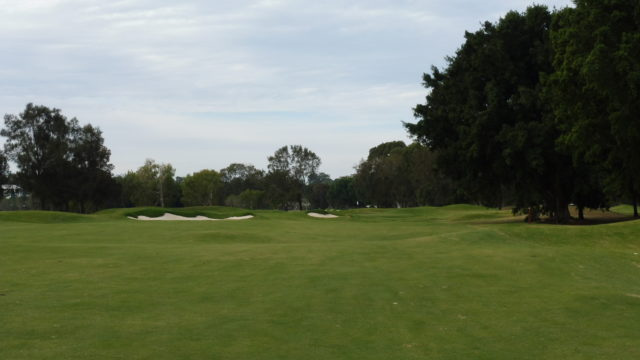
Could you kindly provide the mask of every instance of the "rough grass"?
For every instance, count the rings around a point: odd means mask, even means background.
[[[0,213],[0,359],[555,359],[640,359],[640,222],[634,221],[591,226],[528,225],[508,212],[458,204],[441,208],[391,209],[368,209],[333,212],[341,217],[332,220],[311,218],[303,212],[254,211],[255,219],[238,222],[136,222],[125,217],[138,211],[147,216],[164,209],[115,209],[88,216],[45,212]],[[187,209],[182,213],[220,218],[248,214],[245,210],[218,208]]]

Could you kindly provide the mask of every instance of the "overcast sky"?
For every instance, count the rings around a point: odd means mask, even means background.
[[[27,102],[60,108],[66,116],[101,127],[117,174],[139,167],[148,158],[173,164],[179,176],[206,168],[218,170],[233,162],[251,163],[266,169],[266,157],[285,144],[302,144],[322,157],[321,170],[335,177],[353,173],[353,166],[368,154],[368,149],[384,141],[399,140],[410,141],[400,122],[413,121],[412,108],[423,101],[427,91],[421,86],[421,75],[433,65],[444,66],[444,57],[453,54],[462,43],[465,30],[476,31],[484,20],[496,21],[509,10],[523,11],[534,0],[433,0],[301,1],[287,0],[237,1],[95,0],[0,0],[0,113],[20,114]],[[570,5],[570,0],[539,0],[535,2],[557,8]]]

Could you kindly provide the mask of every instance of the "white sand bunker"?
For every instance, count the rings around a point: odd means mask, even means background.
[[[311,212],[307,214],[309,216],[317,218],[337,218],[338,216],[331,214],[322,214]]]
[[[128,217],[129,219],[145,221],[210,221],[233,220],[243,220],[250,219],[254,217],[253,215],[240,216],[236,217],[231,217],[223,219],[217,219],[206,217],[201,215],[194,217],[186,217],[173,214],[169,213],[165,213],[161,216],[157,217],[137,216],[139,217]]]

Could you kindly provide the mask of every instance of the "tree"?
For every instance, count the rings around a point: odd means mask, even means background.
[[[310,175],[308,182],[309,184],[307,188],[306,196],[309,201],[311,209],[326,209],[329,205],[328,198],[328,194],[332,181],[329,175],[325,173],[321,172],[321,173]]]
[[[335,179],[330,185],[327,195],[329,206],[336,208],[343,208],[341,209],[356,207],[358,206],[358,201],[354,187],[354,180],[353,176],[346,176]]]
[[[258,190],[247,189],[243,191],[238,195],[239,202],[240,200],[241,207],[251,209],[257,209],[261,207],[263,196],[264,198],[264,191]]]
[[[405,143],[401,141],[394,141],[381,144],[370,149],[368,158],[357,165],[354,185],[357,196],[368,204],[380,207],[395,207],[402,202],[398,195],[400,189],[403,185],[402,183],[406,178],[399,168],[400,164],[400,151],[406,147]]]
[[[564,135],[558,140],[573,156],[574,162],[583,162],[593,167],[600,168],[605,175],[603,181],[611,192],[630,197],[634,206],[634,215],[638,217],[637,205],[640,194],[640,154],[633,150],[640,140],[640,37],[640,2],[625,0],[575,0],[575,8],[567,8],[558,13],[552,26],[551,37],[554,51],[553,62],[556,70],[547,80],[548,98],[553,104],[553,109]]]
[[[288,210],[292,201],[298,200],[297,193],[292,190],[299,189],[300,184],[293,179],[288,172],[280,170],[271,170],[266,175],[264,179],[265,189],[265,201],[273,208],[277,209]]]
[[[0,201],[5,198],[4,197],[4,190],[1,186],[7,183],[8,179],[8,164],[7,159],[3,152],[1,150],[0,152]]]
[[[292,145],[282,147],[275,152],[273,156],[268,157],[268,168],[271,173],[278,173],[280,177],[285,174],[291,178],[290,184],[297,184],[291,186],[288,190],[297,200],[300,209],[303,208],[302,203],[305,186],[308,184],[309,177],[315,174],[321,163],[320,158],[312,151],[300,145]]]
[[[67,196],[68,188],[63,185],[67,179],[64,175],[68,168],[70,136],[71,130],[70,125],[66,118],[61,114],[59,109],[50,109],[46,107],[27,104],[25,111],[17,116],[8,114],[4,116],[5,127],[0,133],[7,138],[5,145],[5,151],[11,160],[15,162],[18,168],[18,177],[21,187],[40,200],[40,209],[45,209],[46,204],[51,200],[58,208],[64,206],[61,201]]]
[[[368,158],[358,165],[354,181],[354,187],[359,198],[363,200],[368,204],[380,207],[439,205],[450,203],[456,198],[450,180],[436,171],[435,166],[436,155],[425,146],[415,143],[408,146],[403,141],[394,141],[383,143],[370,149]]]
[[[104,144],[104,140],[100,129],[88,124],[83,127],[77,126],[72,126],[72,130],[71,149],[70,147],[72,168],[75,173],[70,180],[74,185],[76,197],[80,207],[80,212],[84,213],[86,209],[85,207],[87,202],[93,203],[94,207],[106,201],[113,195],[114,181],[111,174],[113,167],[109,162],[111,152]]]
[[[227,167],[220,170],[220,173],[223,185],[221,192],[224,199],[231,195],[237,195],[246,190],[263,190],[264,171],[257,169],[251,164],[232,163]]]
[[[159,200],[160,202],[160,206],[163,207],[168,204],[175,205],[179,197],[178,192],[179,188],[175,182],[174,175],[175,177],[175,170],[171,164],[156,164],[157,168],[158,180],[157,178]]]
[[[171,164],[160,164],[151,159],[147,159],[144,164],[134,172],[129,172],[119,179],[119,183],[122,187],[123,203],[134,206],[178,206],[180,197],[180,189],[174,177],[175,171]]]
[[[448,58],[448,65],[444,72],[434,67],[431,74],[424,74],[424,84],[430,91],[424,104],[417,105],[414,110],[419,122],[405,125],[408,131],[421,143],[438,152],[438,167],[456,180],[469,196],[486,203],[496,203],[495,195],[503,188],[514,188],[516,208],[539,207],[558,222],[566,222],[569,217],[568,205],[577,179],[571,157],[555,145],[561,133],[551,109],[543,99],[541,77],[552,72],[549,28],[552,17],[545,6],[532,6],[524,13],[510,12],[495,24],[486,22],[478,32],[465,34],[466,41],[453,57]]]
[[[5,151],[8,156],[18,167],[17,178],[20,186],[39,200],[41,210],[48,206],[60,210],[69,210],[72,201],[78,202],[82,212],[86,201],[91,201],[96,205],[104,199],[102,182],[112,184],[109,160],[110,152],[104,145],[101,131],[97,128],[87,125],[81,128],[77,119],[68,120],[59,109],[53,109],[43,106],[36,106],[30,103],[21,114],[17,116],[8,114],[4,116],[5,125],[0,134],[6,137]]]
[[[220,174],[214,170],[202,170],[191,175],[187,175],[183,180],[181,184],[182,192],[182,200],[185,205],[196,206],[196,205],[209,206],[215,205],[219,203],[219,199],[222,182]]]

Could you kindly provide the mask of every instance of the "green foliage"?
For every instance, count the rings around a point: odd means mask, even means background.
[[[303,184],[307,184],[311,176],[315,175],[321,163],[320,158],[312,151],[300,145],[291,145],[289,146],[284,146],[276,151],[273,156],[268,157],[269,164],[268,169],[273,172],[278,171],[287,173],[295,180]]]
[[[329,205],[329,207],[339,209],[353,208],[358,207],[358,201],[354,187],[354,176],[344,176],[336,179],[331,183],[327,194],[327,198]]]
[[[191,175],[187,175],[181,184],[182,192],[182,202],[188,206],[195,206],[199,205],[206,206],[217,205],[219,202],[219,197],[222,184],[222,180],[220,174],[214,170],[202,170]]]
[[[251,209],[257,209],[262,207],[263,200],[264,196],[264,191],[258,190],[247,189],[242,192],[238,195],[241,205],[241,207]]]
[[[134,172],[130,171],[118,180],[122,190],[123,201],[126,205],[135,206],[174,206],[179,204],[180,196],[180,188],[174,177],[175,171],[171,164],[160,164],[151,159],[147,159],[144,164]]]
[[[369,150],[369,154],[367,160],[373,160],[378,158],[382,158],[390,156],[394,150],[398,149],[402,149],[406,147],[406,144],[402,141],[392,141],[390,142],[386,142],[374,147]]]
[[[353,183],[356,198],[365,204],[380,207],[402,207],[428,205],[441,205],[451,203],[455,198],[456,192],[451,185],[451,181],[436,171],[435,166],[436,155],[426,147],[417,143],[406,146],[401,140],[378,145],[370,150],[367,160],[361,162],[357,168]]]
[[[575,184],[581,181],[569,155],[555,145],[561,133],[551,109],[544,100],[541,78],[553,71],[549,33],[552,16],[545,6],[532,6],[525,13],[510,12],[495,24],[487,22],[476,33],[466,33],[464,44],[449,61],[448,67],[443,71],[433,68],[431,74],[424,74],[424,85],[430,89],[425,104],[416,106],[415,114],[419,121],[415,124],[405,124],[408,131],[422,143],[437,151],[439,156],[438,167],[457,180],[469,196],[488,204],[503,203],[497,196],[504,189],[513,188],[515,192],[515,204],[518,209],[541,205],[544,212],[551,214],[559,221],[565,221],[569,218],[568,208]]]
[[[273,190],[275,192],[271,196],[272,203],[287,204],[282,207],[289,208],[287,203],[293,199],[298,203],[299,209],[303,209],[303,198],[306,186],[309,182],[310,178],[316,174],[321,162],[320,158],[312,151],[300,145],[291,145],[289,146],[284,146],[275,151],[274,155],[268,157],[269,165],[268,163],[269,174],[265,179],[268,185],[267,191]],[[290,179],[283,179],[287,177]]]
[[[289,210],[291,207],[291,203],[299,200],[301,204],[301,197],[303,184],[301,184],[290,176],[288,172],[277,170],[272,170],[264,177],[265,191],[265,201],[272,208],[276,209]]]
[[[0,150],[0,203],[4,198],[4,190],[1,186],[2,185],[6,184],[8,180],[8,174],[9,172],[7,159],[3,152]]]
[[[111,177],[112,166],[109,162],[110,152],[105,146],[100,129],[89,125],[81,127],[75,118],[68,120],[59,110],[31,104],[27,104],[25,111],[17,116],[8,114],[4,118],[5,126],[0,133],[6,140],[4,146],[6,154],[18,167],[17,179],[20,186],[39,200],[41,209],[50,208],[69,211],[74,204],[78,204],[79,210],[85,212],[85,205],[90,204],[94,209],[102,205],[108,198],[113,196],[114,184]]]
[[[636,203],[640,192],[640,155],[634,149],[640,140],[640,46],[640,5],[637,1],[617,0],[589,1],[577,0],[575,8],[566,8],[557,14],[553,24],[551,35],[554,56],[553,61],[556,70],[547,81],[548,98],[552,102],[558,125],[564,132],[559,142],[572,154],[575,162],[584,161],[600,171],[602,179],[611,193],[630,197]]]
[[[222,191],[222,198],[226,198],[230,195],[236,195],[247,189],[251,189],[262,190],[265,175],[263,170],[256,169],[253,165],[237,163],[233,163],[220,171],[223,184]]]

